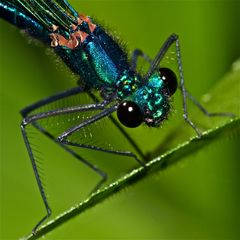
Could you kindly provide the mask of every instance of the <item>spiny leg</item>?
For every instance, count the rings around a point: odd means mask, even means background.
[[[206,116],[211,117],[218,116],[235,117],[236,115],[232,113],[226,112],[216,112],[212,113],[207,110],[207,109],[202,106],[200,102],[198,102],[196,98],[185,88],[187,96]],[[135,49],[133,52],[131,59],[131,65],[134,71],[135,69],[136,71],[136,67],[137,61],[139,57],[143,57],[144,60],[150,64],[152,63],[152,59],[147,55],[139,49]]]
[[[76,144],[66,140],[68,136],[81,129],[99,120],[104,117],[108,116],[117,109],[117,104],[109,108],[105,108],[105,107],[108,103],[107,101],[103,101],[102,103],[91,104],[74,107],[63,109],[59,109],[52,111],[47,112],[38,114],[31,116],[27,119],[26,120],[25,124],[33,123],[31,124],[33,124],[38,120],[61,114],[76,112],[76,109],[79,113],[82,109],[82,111],[93,110],[102,110],[101,112],[93,116],[82,122],[78,125],[72,127],[64,132],[59,136],[57,141],[61,142],[63,144],[67,144],[73,146],[81,147],[99,151],[102,151],[107,153],[111,153],[119,155],[133,157],[138,163],[144,167],[145,167],[145,164],[140,160],[139,160],[135,154],[129,151],[124,151],[112,150],[104,149],[99,147],[81,144]]]
[[[202,111],[206,116],[211,117],[219,116],[224,117],[236,117],[236,115],[232,113],[228,112],[210,112],[199,103],[191,94],[191,93],[186,90],[187,97],[201,110],[199,111]]]
[[[31,124],[47,136],[58,144],[64,149],[79,160],[89,167],[101,176],[102,180],[99,182],[98,186],[104,182],[107,178],[107,175],[101,170],[81,157],[74,151],[58,141],[48,132],[40,126],[35,122],[36,120],[49,117],[53,115],[64,113],[67,114],[66,109],[60,109],[55,111],[51,111],[39,114],[36,114],[32,116],[28,116],[31,112],[45,105],[53,102],[82,92],[83,90],[79,87],[78,87],[63,92],[47,98],[40,101],[27,107],[20,112],[24,118],[21,124],[21,128],[24,141],[29,155],[35,176],[41,195],[43,201],[46,209],[47,213],[36,225],[32,230],[33,234],[35,233],[38,228],[51,214],[51,209],[48,202],[42,183],[38,170],[37,166],[28,138],[26,130],[26,125]],[[72,108],[67,108],[69,112],[75,111]],[[102,108],[101,104],[98,104],[98,107]],[[91,104],[91,108],[92,107],[97,104]]]
[[[178,39],[177,35],[173,34],[165,41],[163,45],[160,49],[157,55],[153,61],[147,57],[146,56],[141,50],[138,50],[134,51],[132,59],[133,65],[132,66],[136,68],[135,63],[136,65],[137,59],[140,55],[141,56],[148,62],[152,62],[150,68],[145,77],[145,79],[148,79],[154,71],[158,69],[161,61],[168,50],[174,42]],[[187,107],[186,102],[186,92],[184,84],[184,80],[183,75],[180,52],[179,50],[177,54],[180,77],[180,88],[182,92],[183,100],[183,108],[184,112],[183,116],[186,122],[190,124],[190,125],[196,132],[200,138],[201,134],[197,127],[195,125],[188,117]]]
[[[158,68],[159,68],[159,64],[169,48],[170,48],[173,43],[178,39],[177,35],[173,34],[167,39],[161,48],[157,55],[153,61],[145,54],[140,50],[136,49],[133,53],[133,55],[132,59],[133,65],[132,66],[136,68],[135,63],[136,64],[138,56],[142,56],[147,62],[151,63],[150,69],[144,79],[148,79],[154,71]],[[195,125],[188,117],[187,107],[186,102],[186,91],[184,85],[184,81],[182,69],[181,58],[180,54],[178,58],[178,65],[181,66],[180,68],[179,66],[180,78],[180,88],[182,92],[183,98],[183,106],[184,112],[183,116],[186,122],[190,124],[191,127],[195,130],[200,138],[201,134],[197,127]],[[179,62],[179,57],[180,55],[180,65]]]
[[[180,77],[180,89],[182,93],[183,105],[184,114],[183,115],[185,121],[194,129],[197,134],[199,138],[203,135],[202,134],[198,128],[196,126],[191,120],[188,116],[187,105],[186,100],[187,96],[187,92],[185,87],[183,71],[182,64],[180,48],[180,46],[178,38],[176,35],[172,35],[175,37],[170,37],[169,40],[171,43],[171,45],[174,41],[176,43],[176,47],[177,55],[178,66]]]
[[[130,157],[132,158],[140,165],[145,169],[146,169],[146,167],[145,163],[138,158],[133,152],[129,151],[112,150],[99,147],[91,145],[88,145],[76,143],[63,139],[61,139],[62,143],[64,143],[64,144],[76,147],[84,148],[97,151],[102,152],[108,153],[120,156]],[[92,193],[93,193],[100,188],[97,186],[93,189]]]
[[[71,141],[70,142],[67,138],[74,133],[95,122],[107,116],[108,116],[115,111],[116,111],[117,107],[117,105],[115,105],[111,107],[104,110],[100,113],[93,116],[94,117],[89,118],[83,122],[69,129],[60,135],[58,138],[59,141],[67,145],[91,149],[91,150],[95,150],[118,155],[133,157],[141,166],[145,167],[145,164],[140,160],[139,160],[135,154],[129,151],[125,151],[113,150],[106,149],[99,147],[95,147],[97,146],[83,144],[75,143]]]
[[[23,138],[29,155],[33,169],[34,173],[42,199],[44,203],[47,213],[36,225],[33,229],[32,232],[34,234],[39,226],[49,217],[50,217],[51,213],[52,212],[47,200],[47,199],[40,177],[35,159],[31,148],[30,143],[28,139],[26,131],[25,126],[24,124],[21,124],[21,129]]]
[[[89,149],[103,152],[110,153],[118,155],[131,157],[135,159],[141,166],[145,167],[145,165],[141,160],[137,158],[136,154],[132,153],[131,151],[127,151],[113,150],[103,148],[91,145],[82,144],[76,143],[63,139],[59,140],[64,144],[77,147],[85,148]],[[65,136],[64,138],[66,138]]]
[[[174,37],[172,41],[176,43],[177,58],[179,71],[180,77],[180,88],[182,92],[183,102],[184,115],[183,116],[186,122],[188,122],[196,132],[197,133],[199,138],[200,138],[202,134],[192,121],[189,119],[187,110],[186,99],[188,97],[204,114],[209,117],[220,116],[234,117],[234,114],[228,113],[218,112],[220,113],[209,113],[193,96],[187,91],[185,87],[183,71],[182,64],[180,48],[180,45],[178,37],[175,35],[173,35]]]
[[[78,154],[76,152],[69,148],[64,144],[57,140],[50,132],[43,128],[38,124],[34,122],[31,124],[42,133],[46,136],[48,137],[57,144],[74,157],[78,160],[83,163],[87,166],[93,170],[99,175],[100,175],[102,179],[100,180],[91,192],[91,193],[100,188],[103,183],[107,180],[107,174],[103,171],[83,158]]]
[[[43,99],[28,106],[21,110],[21,112],[20,112],[23,117],[25,117],[31,113],[33,111],[43,106],[54,102],[58,100],[63,99],[63,98],[72,96],[83,92],[84,90],[85,89],[78,86],[64,91],[51,96]]]
[[[127,132],[118,121],[119,120],[117,120],[111,115],[110,114],[109,118],[111,121],[115,126],[121,133],[126,139],[129,143],[134,149],[136,153],[138,153],[139,156],[141,156],[141,158],[146,160],[146,156],[145,155],[135,141]],[[88,95],[94,100],[98,102],[99,102],[97,98],[93,93],[89,92]]]
[[[188,115],[187,106],[187,96],[206,116],[210,117],[217,116],[223,116],[234,117],[235,115],[231,113],[209,113],[192,95],[186,90],[185,85],[183,72],[181,56],[179,40],[177,35],[173,34],[165,41],[165,42],[158,53],[154,60],[153,60],[150,68],[145,78],[148,78],[159,66],[159,64],[168,50],[172,45],[174,42],[176,45],[177,60],[180,79],[180,89],[182,93],[183,105],[183,110],[184,112],[183,117],[186,122],[194,129],[198,136],[199,138],[202,135],[200,131],[196,126],[191,120]]]

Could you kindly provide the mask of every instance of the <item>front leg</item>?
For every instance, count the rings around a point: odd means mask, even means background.
[[[101,151],[118,155],[126,156],[134,158],[141,166],[145,167],[145,163],[138,159],[138,158],[135,154],[129,151],[113,150],[103,148],[90,145],[76,143],[69,140],[68,139],[71,135],[89,125],[109,115],[117,110],[117,105],[115,105],[111,107],[104,110],[98,114],[90,118],[83,122],[78,125],[71,128],[66,131],[59,136],[58,139],[61,143],[72,146],[86,148],[93,150]]]
[[[161,62],[172,45],[175,44],[176,48],[176,57],[177,61],[180,80],[180,85],[179,87],[182,93],[183,109],[183,117],[186,122],[194,129],[197,134],[198,137],[200,138],[202,134],[201,132],[189,117],[188,113],[187,104],[187,98],[189,98],[206,116],[210,117],[217,116],[221,116],[234,117],[235,115],[231,113],[219,112],[215,113],[211,113],[206,110],[187,90],[185,86],[185,82],[183,72],[182,60],[181,56],[179,39],[177,35],[172,33],[164,43],[160,49],[157,55],[153,61],[144,79],[148,79],[153,73],[154,72],[160,68],[161,64]]]
[[[47,213],[36,225],[31,232],[34,234],[41,224],[51,215],[51,211],[42,182],[40,176],[36,162],[27,133],[27,129],[26,129],[28,125],[32,125],[38,129],[41,132],[47,136],[52,140],[56,142],[68,152],[96,172],[104,178],[100,181],[102,182],[105,181],[107,177],[105,173],[99,169],[94,165],[82,158],[77,154],[69,148],[63,144],[58,142],[53,135],[38,124],[38,120],[45,119],[56,116],[70,113],[87,111],[92,110],[103,110],[108,103],[106,102],[83,105],[63,108],[53,110],[32,115],[29,115],[30,112],[35,110],[42,106],[55,101],[56,100],[60,100],[68,96],[71,96],[78,93],[79,91],[77,88],[68,92],[61,93],[38,102],[26,108],[22,111],[22,115],[25,116],[21,124],[21,129],[23,138],[30,158],[34,173],[42,199],[44,203]]]

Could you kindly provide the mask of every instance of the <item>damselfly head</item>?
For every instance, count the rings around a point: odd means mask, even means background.
[[[118,106],[117,115],[120,122],[127,127],[134,128],[139,126],[143,122],[151,127],[158,127],[162,121],[166,118],[170,108],[169,102],[169,98],[174,94],[177,88],[177,78],[174,72],[167,68],[160,68],[151,75],[147,80],[145,84],[140,86],[130,95],[125,98]]]

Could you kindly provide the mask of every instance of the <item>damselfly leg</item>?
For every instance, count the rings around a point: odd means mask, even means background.
[[[140,50],[138,49],[135,50],[132,55],[131,62],[131,66],[134,71],[135,69],[136,71],[138,58],[141,57],[147,62],[150,64],[150,68],[147,74],[146,78],[150,76],[152,72],[161,66],[161,61],[169,49],[174,43],[176,47],[176,54],[179,74],[180,80],[180,84],[179,89],[181,90],[183,103],[183,117],[186,122],[194,129],[198,136],[199,137],[201,137],[202,133],[201,132],[192,121],[189,117],[187,107],[187,98],[191,100],[206,116],[211,117],[219,116],[228,117],[235,117],[235,115],[231,113],[225,112],[220,112],[212,113],[210,112],[201,105],[190,93],[186,88],[184,79],[182,63],[180,48],[179,40],[177,35],[173,34],[168,37],[168,38],[162,46],[159,51],[154,60],[151,60],[151,58]]]
[[[109,117],[110,120],[121,133],[124,137],[127,142],[131,145],[134,150],[141,158],[142,159],[147,160],[146,156],[143,152],[138,145],[128,133],[119,122],[119,121],[115,119],[111,114]],[[98,102],[97,97],[93,93],[89,92],[88,94],[93,100]]]
[[[92,150],[100,151],[128,157],[131,157],[140,164],[144,167],[144,163],[133,153],[129,151],[114,150],[106,149],[97,146],[84,144],[79,143],[68,140],[68,137],[76,132],[83,130],[84,128],[101,119],[110,115],[116,110],[118,104],[109,106],[112,102],[110,100],[96,103],[75,106],[71,106],[63,108],[59,108],[52,110],[34,114],[30,115],[35,110],[43,106],[54,102],[77,94],[80,94],[84,91],[78,87],[53,96],[46,99],[40,101],[34,104],[29,106],[21,111],[24,118],[21,125],[22,133],[28,152],[32,165],[37,182],[41,195],[44,204],[47,211],[47,215],[43,217],[33,229],[32,231],[34,234],[39,227],[51,214],[51,209],[46,196],[33,152],[27,134],[26,127],[31,124],[42,133],[47,136],[65,150],[98,174],[102,177],[101,181],[97,185],[92,192],[96,191],[102,184],[107,178],[107,174],[91,163],[83,158],[78,154],[66,145],[75,147],[86,148]],[[90,111],[101,111],[76,125],[68,129],[61,134],[58,138],[52,134],[37,122],[40,120],[47,119],[55,116],[66,115],[73,113],[87,112]]]
[[[102,111],[102,112],[90,118],[76,126],[72,127],[74,128],[69,129],[62,134],[58,139],[61,142],[67,145],[86,148],[93,150],[101,151],[118,155],[126,156],[134,158],[140,165],[144,166],[144,163],[140,160],[138,158],[135,154],[129,151],[114,150],[106,149],[100,147],[78,143],[73,142],[69,140],[68,139],[69,136],[75,132],[80,130],[84,128],[84,127],[93,123],[99,120],[104,117],[108,116],[112,113],[117,110],[117,105],[115,105],[111,107]]]
[[[79,87],[74,88],[55,95],[39,101],[38,102],[27,107],[22,110],[21,113],[24,118],[21,125],[22,133],[25,143],[32,165],[37,182],[41,195],[44,204],[47,211],[47,215],[42,218],[36,225],[31,232],[35,233],[38,228],[51,214],[51,209],[48,202],[45,191],[43,187],[42,183],[37,166],[33,152],[31,148],[29,140],[27,135],[26,128],[28,124],[31,124],[41,132],[55,142],[66,151],[72,155],[77,159],[101,176],[101,179],[95,188],[100,187],[103,182],[107,180],[107,174],[100,169],[83,158],[78,154],[74,151],[62,143],[57,140],[50,132],[46,130],[37,123],[35,118],[33,121],[34,115],[30,117],[31,112],[45,105],[64,98],[77,94],[81,93],[83,90]],[[49,118],[52,113],[49,113]]]
[[[228,117],[232,118],[236,116],[235,114],[228,112],[215,112],[217,113],[213,112],[213,113],[210,112],[199,103],[194,97],[195,96],[190,95],[192,94],[186,90],[187,97],[207,116],[210,117],[220,116],[224,117]]]

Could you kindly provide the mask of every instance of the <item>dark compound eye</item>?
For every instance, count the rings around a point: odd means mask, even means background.
[[[165,68],[160,68],[159,71],[161,77],[164,82],[167,89],[168,89],[168,94],[169,92],[170,96],[174,94],[176,92],[178,84],[177,82],[177,78],[175,74],[171,69]]]
[[[120,122],[124,125],[130,128],[134,128],[140,125],[143,121],[143,115],[138,105],[135,103],[131,101],[123,101],[118,107],[117,111],[117,115]]]

